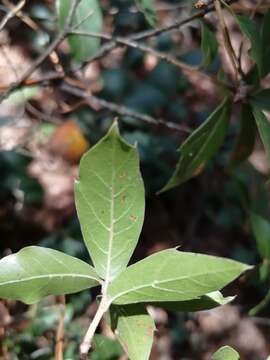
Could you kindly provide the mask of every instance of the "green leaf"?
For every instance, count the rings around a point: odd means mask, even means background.
[[[19,251],[18,253],[6,256],[0,260],[0,297],[5,298],[19,300],[28,304],[34,303],[38,301],[42,298],[49,295],[57,295],[73,293],[92,287],[99,285],[100,281],[93,267],[82,261],[76,258],[55,250],[34,246],[30,246]]]
[[[240,360],[240,357],[238,353],[232,347],[228,346],[222,346],[218,351],[213,354],[212,360]]]
[[[185,312],[191,312],[207,310],[212,309],[219,306],[224,305],[230,302],[236,297],[232,296],[224,298],[220,291],[215,291],[208,294],[202,296],[196,299],[189,300],[185,301],[179,301],[173,302],[175,301],[165,302],[151,303],[151,305],[163,308],[170,311]]]
[[[229,123],[231,109],[229,101],[225,100],[209,117],[199,128],[195,130],[181,146],[179,149],[180,153],[180,158],[176,167],[176,169],[170,180],[160,192],[164,192],[181,184],[198,174],[208,161],[213,157],[224,140]]]
[[[108,360],[119,359],[123,353],[123,352],[120,345],[118,341],[116,340],[111,339],[105,336],[100,334],[96,334],[93,339],[93,343],[95,351],[90,355],[90,360]]]
[[[250,57],[254,60],[258,67],[261,77],[263,73],[263,53],[261,36],[260,34],[260,30],[257,25],[255,21],[248,17],[243,15],[238,15],[235,17],[243,34],[248,38],[251,44],[250,55]]]
[[[75,29],[79,31],[90,32],[95,32],[97,33],[102,31],[103,23],[102,13],[100,7],[98,0],[81,0],[75,11],[74,18],[72,25],[81,24]],[[80,61],[86,61],[90,57],[96,53],[99,48],[100,44],[100,39],[92,37],[80,36],[76,35],[72,35],[68,37],[69,45],[73,56],[75,60]],[[61,29],[63,28],[70,9],[71,4],[71,0],[57,0],[56,4],[57,8],[59,26]]]
[[[148,360],[149,358],[153,342],[154,333],[155,329],[155,325],[153,320],[146,310],[145,307],[140,304],[134,304],[136,305],[116,306],[111,306],[110,310],[111,326],[126,353],[130,360]]]
[[[203,67],[207,67],[212,64],[215,59],[217,55],[218,49],[218,43],[214,34],[202,21],[201,26],[201,31],[202,35],[201,44],[201,48],[203,55],[203,60],[202,65]]]
[[[253,114],[256,121],[260,136],[265,148],[266,154],[269,162],[270,160],[270,124],[267,119],[263,112],[257,107],[253,106]]]
[[[266,258],[270,260],[270,222],[266,219],[260,215],[253,212],[252,212],[250,217],[251,221],[252,229],[256,239],[258,251],[259,253],[262,258]]]
[[[262,67],[262,75],[265,76],[270,72],[270,60],[269,62],[270,56],[270,10],[267,10],[269,11],[265,14],[263,22],[261,31],[262,45],[263,52]]]
[[[256,125],[251,106],[248,104],[243,104],[241,111],[241,126],[237,141],[232,153],[230,161],[230,166],[234,166],[238,165],[249,157],[253,151],[254,146],[255,142],[256,130]]]
[[[156,25],[157,21],[157,19],[152,0],[135,0],[136,4],[140,10],[144,15],[149,24],[153,27]]]
[[[232,260],[199,254],[180,252],[174,249],[169,249],[157,253],[146,258],[130,266],[124,271],[109,285],[108,294],[113,303],[122,305],[131,303],[148,302],[175,301],[182,301],[194,299],[210,292],[219,290],[240,275],[244,271],[250,267],[243,264]]]
[[[262,110],[270,111],[270,88],[269,88],[258,91],[256,94],[255,94],[252,96],[251,101],[253,104]]]
[[[114,123],[106,136],[83,156],[80,165],[80,180],[75,183],[75,200],[82,231],[87,248],[95,266],[96,270],[101,277],[108,280],[113,278],[126,267],[137,243],[142,227],[144,216],[144,188],[139,169],[139,160],[137,150],[122,139],[119,134],[117,123]]]

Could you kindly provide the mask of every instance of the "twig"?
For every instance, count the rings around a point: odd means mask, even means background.
[[[122,105],[119,105],[97,97],[81,89],[71,86],[66,83],[62,83],[60,86],[60,89],[74,96],[82,98],[88,100],[95,101],[98,105],[115,113],[122,116],[128,116],[146,123],[153,125],[161,125],[166,127],[177,131],[186,133],[190,133],[192,131],[185,125],[180,125],[170,122],[168,122],[162,119],[156,119],[148,115],[139,113],[128,108]]]
[[[152,37],[155,37],[161,34],[175,30],[177,30],[195,20],[199,19],[203,17],[207,14],[216,9],[212,4],[204,9],[190,16],[185,19],[177,21],[171,24],[166,26],[158,27],[157,28],[143,31],[125,38],[131,40],[138,41],[145,40]],[[116,47],[117,47],[117,43],[114,41],[109,41],[100,47],[99,51],[73,70],[72,72],[80,70],[88,64],[94,61],[98,60],[103,57],[111,51]],[[231,4],[236,2],[239,0],[229,0],[227,4]]]
[[[103,316],[108,309],[110,305],[110,303],[107,299],[106,293],[103,294],[103,295],[97,311],[87,331],[82,343],[81,342],[80,351],[80,359],[83,360],[87,360],[87,355],[91,347],[91,343],[94,335],[99,324]]]
[[[53,41],[48,47],[32,64],[20,77],[19,79],[9,86],[9,87],[0,97],[0,103],[7,97],[9,96],[11,92],[19,88],[29,77],[45,60],[55,49],[65,38],[69,32],[73,19],[74,14],[76,10],[77,5],[79,4],[80,0],[73,0],[66,20],[64,26],[63,30],[59,32],[55,39]]]
[[[59,311],[60,309],[59,321],[56,336],[55,356],[55,360],[63,360],[64,337],[64,329],[65,309],[65,296],[63,295],[59,297]]]
[[[9,20],[15,16],[24,6],[26,1],[24,0],[22,0],[14,7],[5,15],[0,24],[0,32],[1,32]]]
[[[166,53],[157,50],[151,47],[146,45],[124,37],[115,37],[109,34],[101,33],[90,32],[77,30],[74,30],[69,33],[71,35],[77,35],[89,37],[94,37],[112,41],[117,44],[126,46],[138,49],[144,52],[149,53],[160,59],[172,64],[181,69],[189,71],[195,71],[201,73],[197,67],[191,66]],[[205,73],[204,75],[208,77]]]

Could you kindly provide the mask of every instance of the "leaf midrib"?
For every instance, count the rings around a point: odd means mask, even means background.
[[[0,283],[0,286],[4,286],[6,285],[13,284],[30,281],[42,279],[50,279],[60,277],[65,277],[80,278],[84,278],[94,280],[98,282],[100,281],[96,278],[89,275],[85,275],[76,273],[61,273],[57,274],[53,273],[55,274],[48,274],[33,276],[22,278],[23,279],[10,280],[3,282]]]
[[[229,269],[222,269],[218,271],[216,270],[203,272],[195,275],[190,276],[190,275],[181,276],[181,277],[172,278],[160,281],[156,281],[131,288],[118,294],[114,296],[111,300],[113,302],[118,298],[122,296],[131,292],[139,290],[143,288],[150,287],[155,288],[156,285],[168,282],[175,281],[179,280],[179,281],[187,279],[194,279],[194,278],[215,273],[215,274],[235,271],[235,269],[227,270]],[[170,289],[171,292],[180,293],[180,292],[176,290]],[[167,291],[167,289],[163,288],[165,289],[158,289],[161,291]]]

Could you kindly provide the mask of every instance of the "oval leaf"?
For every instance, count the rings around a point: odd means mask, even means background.
[[[239,355],[232,347],[228,346],[222,346],[218,351],[213,354],[212,360],[240,360],[240,356]]]
[[[116,122],[104,138],[84,155],[80,163],[80,181],[75,183],[75,202],[85,242],[98,274],[103,278],[109,280],[113,278],[126,267],[137,243],[142,227],[144,215],[144,186],[139,170],[139,160],[137,150],[122,139],[119,134]]]
[[[250,55],[250,56],[255,62],[257,64],[260,75],[262,76],[263,72],[263,54],[262,41],[260,33],[260,30],[257,25],[256,22],[249,17],[244,15],[237,15],[235,17],[242,32],[249,40],[251,44]]]
[[[153,320],[146,310],[145,307],[140,304],[121,306],[111,306],[110,311],[110,316],[111,328],[115,333],[123,348],[127,354],[130,360],[148,360],[150,355],[154,337],[155,325]]]
[[[188,180],[199,173],[202,167],[211,159],[223,142],[229,124],[230,116],[230,105],[229,101],[225,100],[210,116],[199,128],[195,130],[181,146],[179,149],[180,153],[180,158],[176,167],[176,169],[173,175],[169,181],[161,191],[162,192],[166,191],[179,185]]]
[[[207,67],[212,64],[215,59],[217,55],[218,49],[218,43],[214,34],[208,27],[209,26],[205,25],[202,21],[201,30],[202,37],[201,42],[201,48],[203,55],[203,61],[202,65],[203,67]]]
[[[157,19],[152,0],[135,0],[136,4],[140,10],[144,15],[149,24],[154,27],[156,25],[157,21]]]
[[[270,90],[269,88],[258,91],[256,94],[253,95],[251,100],[254,105],[263,110],[270,111]]]
[[[230,166],[236,166],[247,159],[253,151],[254,146],[255,142],[256,130],[256,125],[251,106],[248,104],[243,104],[241,111],[241,126],[239,135],[230,160]]]
[[[55,250],[34,246],[21,249],[18,253],[6,256],[0,260],[0,297],[5,298],[19,300],[28,304],[34,303],[38,301],[42,298],[49,295],[57,295],[73,293],[92,287],[99,285],[100,280],[94,269],[86,263],[76,258]]]
[[[210,292],[219,290],[232,281],[250,267],[241,263],[227,259],[200,254],[180,252],[174,249],[170,249],[159,252],[144,259],[130,266],[124,271],[109,285],[108,294],[113,303],[122,305],[131,303],[148,302],[175,301],[182,301],[194,299]]]
[[[95,32],[97,33],[102,31],[103,23],[102,15],[98,0],[81,0],[78,5],[75,12],[73,21],[71,25],[81,24],[75,29],[79,31],[90,32]],[[68,40],[72,54],[75,60],[80,61],[86,61],[90,57],[96,53],[99,48],[100,44],[100,39],[92,37],[79,36],[77,35],[68,36]],[[70,9],[71,4],[71,0],[58,0],[57,3],[58,20],[60,28],[63,28]]]
[[[266,258],[270,260],[270,222],[266,219],[259,215],[255,213],[251,213],[251,223],[253,232],[255,236],[259,253],[262,258]]]
[[[179,301],[173,302],[175,301],[167,302],[151,303],[151,305],[163,308],[170,311],[185,312],[193,312],[198,311],[209,310],[228,303],[232,301],[236,297],[232,296],[224,298],[220,291],[215,291],[208,294],[202,296],[197,299],[190,300],[184,301]]]
[[[270,161],[270,124],[263,112],[257,107],[253,106],[253,114],[256,121],[260,136],[264,146],[269,163]]]

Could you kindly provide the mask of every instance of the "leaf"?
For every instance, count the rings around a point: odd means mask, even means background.
[[[230,114],[230,104],[228,100],[225,100],[209,117],[199,128],[197,128],[179,148],[180,153],[180,157],[174,173],[171,178],[165,186],[160,192],[164,192],[181,184],[193,177],[196,176],[201,169],[211,159],[223,142],[229,124]]]
[[[95,351],[90,355],[90,359],[93,360],[111,360],[120,358],[122,354],[123,353],[120,345],[118,341],[116,340],[111,339],[103,335],[99,334],[95,334],[94,338],[93,339],[93,343]]]
[[[185,301],[179,301],[173,302],[175,301],[164,302],[150,303],[154,306],[160,307],[167,310],[176,312],[191,312],[207,310],[212,309],[219,306],[224,305],[230,302],[236,297],[232,296],[224,298],[220,291],[216,291],[209,293],[200,297],[199,298]]]
[[[270,160],[270,124],[267,119],[263,112],[257,107],[253,106],[253,114],[256,121],[260,136],[262,141],[265,148],[266,154],[269,162]]]
[[[157,21],[157,19],[152,0],[135,0],[136,4],[140,10],[144,15],[149,24],[153,27],[156,25]]]
[[[260,34],[260,30],[257,25],[255,21],[246,16],[242,15],[237,15],[235,17],[243,34],[250,40],[251,46],[250,53],[250,57],[254,60],[258,67],[260,75],[262,76],[263,72],[263,55],[262,42]]]
[[[100,285],[100,281],[94,269],[86,263],[76,258],[55,250],[34,246],[30,246],[19,251],[18,253],[6,256],[0,260],[0,297],[5,298],[19,300],[28,304],[34,303],[38,301],[42,298],[49,295],[57,295],[73,293],[92,287]]]
[[[270,222],[262,216],[253,212],[252,212],[250,216],[252,228],[254,234],[256,239],[258,251],[260,255],[262,258],[266,258],[270,260]]]
[[[240,357],[238,353],[232,347],[228,346],[222,346],[218,351],[213,354],[212,360],[240,360]]]
[[[262,110],[270,111],[270,88],[265,89],[261,90],[252,96],[251,101],[253,104]]]
[[[207,67],[212,64],[216,57],[218,52],[218,43],[214,34],[208,27],[209,26],[205,25],[202,21],[201,26],[201,31],[202,35],[201,44],[201,48],[203,55],[203,60],[202,65],[203,67]]]
[[[111,326],[126,353],[130,360],[148,360],[149,358],[153,342],[154,333],[155,329],[155,325],[153,320],[146,310],[145,307],[140,304],[135,305],[117,306],[111,306],[110,310]]]
[[[122,139],[119,134],[117,123],[114,123],[106,136],[95,146],[90,149],[82,158],[80,165],[80,180],[75,183],[75,202],[85,242],[98,274],[105,279],[112,279],[125,268],[133,252],[138,240],[141,230],[144,217],[144,186],[139,170],[139,160],[137,150]]]
[[[81,0],[78,5],[75,12],[73,21],[71,25],[81,24],[75,30],[86,32],[93,32],[98,33],[102,31],[103,23],[102,13],[100,7],[98,0]],[[73,56],[75,60],[80,61],[86,61],[90,57],[96,53],[99,48],[100,44],[100,39],[92,37],[84,36],[72,35],[68,37],[69,45]],[[67,17],[69,13],[71,4],[71,0],[57,0],[56,4],[57,8],[59,28],[60,26],[61,30],[64,26]]]
[[[190,300],[206,294],[220,289],[240,275],[243,271],[247,270],[249,266],[227,259],[199,254],[180,252],[174,249],[168,249],[157,253],[146,258],[130,266],[124,271],[109,285],[108,292],[108,296],[113,303],[122,305],[131,303],[148,302],[177,301],[181,301]]]
[[[230,161],[230,166],[234,166],[238,165],[249,157],[253,151],[254,146],[255,142],[256,130],[256,125],[255,120],[252,113],[252,107],[248,104],[243,104],[241,111],[241,126],[237,141],[232,153]]]
[[[270,10],[268,10],[264,16],[264,20],[263,21],[261,30],[262,46],[263,51],[262,66],[262,75],[265,76],[270,72],[270,64],[269,60],[270,56]]]

